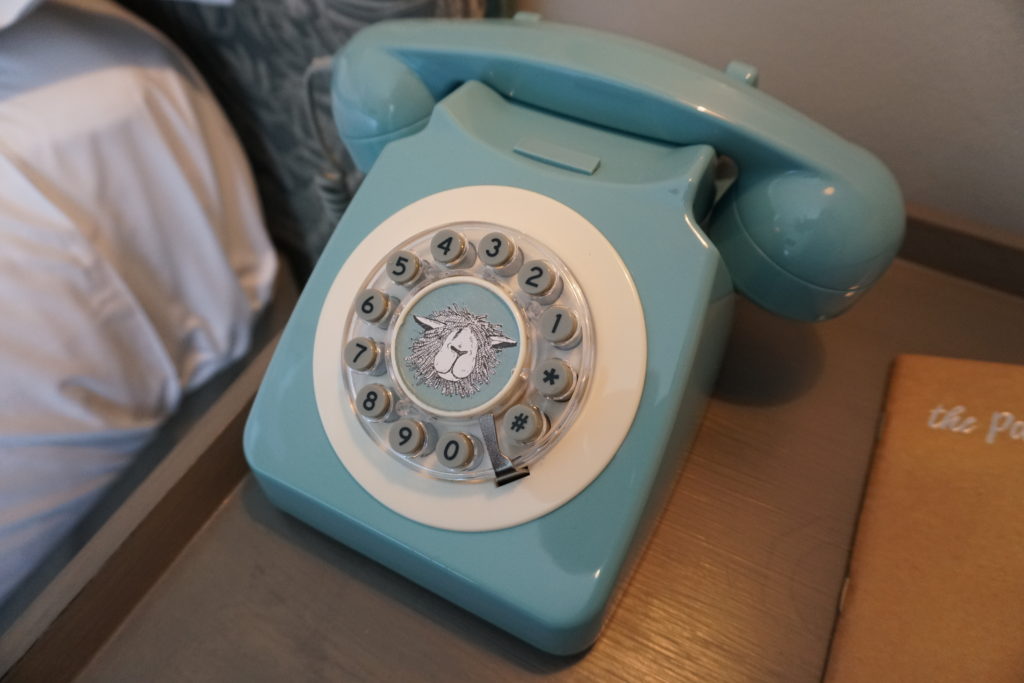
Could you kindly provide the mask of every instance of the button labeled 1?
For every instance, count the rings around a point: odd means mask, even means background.
[[[540,318],[538,324],[542,336],[546,340],[556,345],[569,345],[574,341],[578,341],[574,337],[579,327],[576,316],[572,310],[561,306],[553,306],[545,311]]]

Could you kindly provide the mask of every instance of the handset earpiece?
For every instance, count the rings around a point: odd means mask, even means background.
[[[339,131],[361,170],[367,170],[388,142],[424,129],[436,102],[467,81],[480,81],[507,99],[625,133],[678,145],[707,144],[736,163],[740,177],[716,208],[708,230],[739,290],[769,310],[802,320],[819,320],[837,315],[854,303],[891,262],[903,238],[903,201],[892,175],[876,158],[753,87],[755,78],[727,75],[676,54],[640,42],[587,29],[534,21],[484,21],[407,20],[377,24],[360,32],[334,60],[333,98]]]
[[[764,308],[797,320],[814,321],[835,317],[853,305],[890,264],[901,242],[903,225],[903,202],[895,182],[882,164],[865,153],[865,162],[875,166],[874,172],[864,177],[876,179],[866,187],[859,187],[844,179],[824,177],[811,171],[792,170],[779,173],[744,174],[741,168],[738,181],[715,208],[708,232],[721,253],[737,289]]]
[[[437,100],[424,83],[421,76],[391,52],[381,48],[364,32],[356,36],[345,49],[335,56],[332,71],[332,112],[338,131],[357,167],[365,173],[386,145],[393,140],[418,132],[426,126]]]

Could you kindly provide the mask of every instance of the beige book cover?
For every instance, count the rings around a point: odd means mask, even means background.
[[[847,583],[825,677],[827,683],[901,681],[1024,681],[1024,366],[911,355],[898,357],[893,367],[879,437],[856,534]]]

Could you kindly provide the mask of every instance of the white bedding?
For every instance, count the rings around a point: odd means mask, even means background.
[[[0,601],[90,506],[188,392],[247,349],[252,318],[269,297],[277,262],[263,227],[250,174],[237,141],[202,80],[167,41],[119,7],[105,0],[63,0],[44,3],[14,25],[0,31]]]

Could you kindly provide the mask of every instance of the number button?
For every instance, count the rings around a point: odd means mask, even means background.
[[[472,463],[475,453],[474,443],[467,434],[460,432],[446,432],[440,437],[436,451],[438,459],[444,466],[450,469],[464,469]]]
[[[560,359],[546,359],[535,368],[531,374],[531,382],[540,394],[557,401],[567,401],[575,387],[575,373],[569,365]]]
[[[542,434],[545,428],[545,419],[542,413],[534,406],[527,404],[517,404],[507,411],[502,421],[502,431],[507,438],[520,443],[527,443],[536,439]]]
[[[555,306],[546,310],[541,316],[538,323],[542,335],[545,340],[557,345],[565,344],[572,340],[578,329],[578,322],[575,313],[566,307]]]
[[[543,302],[553,301],[561,292],[561,281],[554,269],[544,260],[533,260],[524,264],[518,275],[518,282],[521,289],[528,294],[537,298]]]
[[[392,401],[390,389],[380,384],[368,384],[358,391],[356,398],[356,408],[360,415],[371,420],[380,420],[386,417],[390,410]]]
[[[421,271],[420,260],[416,255],[408,251],[402,250],[393,253],[389,258],[385,268],[388,275],[396,284],[403,285],[410,284],[417,280]]]
[[[501,276],[509,277],[517,273],[523,262],[522,252],[517,246],[512,238],[501,232],[491,232],[482,238],[479,243],[479,255],[481,262],[492,268]]]
[[[368,322],[373,323],[383,322],[386,318],[390,311],[391,305],[390,299],[384,292],[374,289],[363,290],[356,298],[356,311],[358,316],[362,319]]]
[[[423,447],[425,440],[425,430],[421,422],[408,418],[403,418],[394,423],[391,427],[389,433],[389,444],[392,449],[403,455],[412,455],[418,453]]]
[[[379,345],[372,339],[365,337],[355,337],[348,342],[344,348],[343,354],[345,362],[351,369],[361,372],[365,372],[374,368],[379,357]]]
[[[499,267],[504,265],[510,261],[516,250],[514,242],[508,237],[502,233],[498,232],[493,232],[486,235],[479,243],[480,247],[479,258],[486,265],[494,267]]]
[[[463,267],[469,267],[475,258],[475,250],[462,234],[450,229],[443,229],[436,232],[431,241],[431,253],[434,260],[450,268]]]

